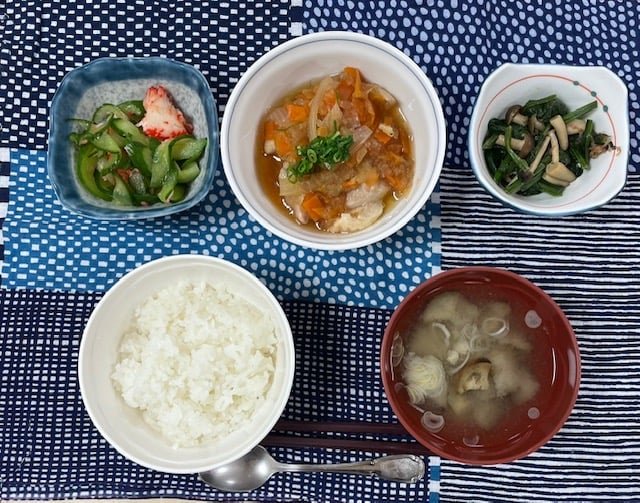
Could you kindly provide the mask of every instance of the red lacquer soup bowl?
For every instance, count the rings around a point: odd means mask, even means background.
[[[390,404],[399,421],[416,440],[440,456],[467,464],[482,465],[505,463],[527,456],[549,441],[563,426],[574,406],[579,388],[581,369],[579,350],[572,327],[561,309],[551,297],[524,277],[505,270],[487,267],[463,267],[438,274],[416,287],[401,303],[391,317],[384,334],[381,350],[381,366],[383,385]]]

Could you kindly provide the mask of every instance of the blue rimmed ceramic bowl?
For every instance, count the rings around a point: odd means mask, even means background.
[[[468,146],[472,169],[481,185],[498,200],[515,209],[530,214],[545,216],[558,216],[576,214],[591,210],[607,203],[621,191],[626,182],[629,153],[629,130],[628,91],[621,79],[605,67],[522,64],[507,63],[501,66],[486,79],[475,102],[469,129]],[[619,150],[606,153],[591,161],[591,167],[567,187],[561,196],[542,194],[527,196],[507,194],[492,178],[488,170],[483,153],[482,146],[490,119],[504,116],[510,106],[518,104],[522,105],[530,99],[541,98],[555,93],[571,110],[596,99],[598,108],[587,116],[594,121],[596,131],[609,134]]]
[[[64,77],[51,103],[47,169],[52,186],[60,202],[66,209],[89,218],[108,220],[125,220],[157,217],[173,214],[193,207],[209,192],[219,160],[219,132],[217,108],[208,83],[203,75],[192,66],[164,58],[151,57],[147,58],[101,58],[73,70]],[[201,171],[198,177],[190,186],[184,200],[171,204],[157,204],[145,207],[117,206],[94,197],[81,186],[76,176],[74,147],[69,140],[69,135],[74,129],[72,118],[90,118],[98,107],[106,102],[115,104],[130,100],[142,100],[148,88],[159,83],[168,89],[176,103],[194,127],[193,133],[197,138],[208,138],[208,144],[200,165]]]

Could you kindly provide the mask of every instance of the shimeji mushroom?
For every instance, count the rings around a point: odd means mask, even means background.
[[[529,166],[529,172],[534,174],[544,156],[545,155],[551,140],[550,134],[547,134],[540,147],[535,157]]]
[[[531,115],[528,119],[527,126],[530,132],[533,134],[537,131],[543,131],[545,127],[544,123],[537,119],[536,115]]]
[[[582,134],[585,130],[586,126],[586,121],[582,119],[574,119],[565,124],[566,126],[568,135]]]
[[[510,144],[512,149],[518,152],[518,155],[523,159],[527,157],[535,145],[534,137],[530,133],[525,133],[523,139],[513,138],[511,139]],[[501,134],[496,138],[495,144],[502,146],[505,146],[505,136]]]
[[[565,187],[567,186],[576,179],[576,175],[572,172],[561,162],[554,163],[551,163],[546,167],[546,171],[543,178],[550,183]]]
[[[480,390],[488,390],[490,386],[490,382],[489,378],[492,364],[487,361],[481,361],[465,366],[460,372],[458,379],[457,392],[461,394],[467,391]]]
[[[519,105],[513,105],[507,109],[507,111],[505,114],[505,119],[507,124],[515,123],[521,126],[527,126],[528,121],[528,117],[520,113],[522,107]]]
[[[576,175],[570,170],[560,160],[560,156],[559,152],[560,148],[559,142],[554,131],[550,131],[549,135],[551,147],[551,162],[546,166],[543,178],[548,182],[560,186],[565,187],[567,186],[576,179]]]
[[[569,143],[568,136],[567,127],[561,115],[556,115],[550,119],[550,123],[555,131],[560,148],[564,151],[568,149]]]

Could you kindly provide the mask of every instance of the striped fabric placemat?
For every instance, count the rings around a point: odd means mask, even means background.
[[[621,194],[603,208],[581,215],[556,219],[530,217],[507,209],[480,190],[471,173],[460,170],[445,170],[442,180],[443,268],[479,265],[501,267],[523,275],[546,291],[564,310],[576,333],[582,360],[582,378],[577,402],[566,424],[554,438],[537,452],[519,461],[494,467],[470,467],[442,459],[441,464],[441,493],[446,501],[640,501],[640,422],[640,274],[640,175],[632,174]]]
[[[404,484],[348,474],[292,473],[275,475],[262,487],[248,494],[226,493],[212,489],[198,479],[196,474],[167,474],[148,469],[122,457],[97,431],[83,406],[77,375],[77,357],[83,329],[92,310],[101,297],[99,293],[14,290],[0,289],[0,312],[3,322],[0,326],[0,463],[0,501],[84,498],[132,498],[169,497],[218,501],[241,500],[248,496],[263,502],[278,503],[284,500],[331,501],[334,494],[344,494],[344,502],[355,503],[438,500],[432,482],[438,483],[438,472],[429,469],[439,463],[439,457],[423,455],[428,471],[424,479],[415,484]],[[384,395],[379,368],[379,338],[390,316],[390,310],[294,301],[282,303],[294,335],[296,356],[296,368],[292,390],[282,418],[294,422],[316,422],[349,421],[385,425],[397,423]],[[374,441],[408,442],[408,438],[381,431],[336,434],[328,431],[323,438],[360,440],[358,449],[342,448],[337,440],[332,448],[316,446],[310,433],[308,442],[291,447],[271,444],[268,449],[278,461],[292,463],[326,463],[353,462],[384,455],[374,451]],[[370,451],[366,446],[367,441],[372,442]]]

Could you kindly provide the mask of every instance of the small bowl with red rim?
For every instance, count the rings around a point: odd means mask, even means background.
[[[480,184],[494,197],[508,206],[525,213],[543,216],[556,216],[576,214],[591,210],[607,203],[622,190],[626,182],[629,153],[629,128],[628,91],[621,79],[606,67],[523,64],[502,64],[486,79],[475,102],[469,127],[468,146],[471,167]],[[512,105],[522,105],[529,100],[542,98],[554,94],[572,110],[592,101],[597,100],[597,108],[587,116],[594,121],[596,131],[608,134],[613,144],[618,148],[591,160],[590,167],[564,190],[561,196],[555,196],[543,193],[529,196],[508,193],[494,181],[487,167],[482,145],[487,133],[488,123],[493,118],[502,118]]]
[[[503,269],[487,267],[460,267],[435,275],[412,290],[394,311],[384,333],[381,349],[381,370],[384,389],[392,409],[400,422],[415,439],[436,454],[448,459],[472,465],[490,465],[509,462],[525,457],[545,444],[561,429],[573,409],[579,390],[581,367],[579,348],[571,325],[561,309],[549,295],[524,277]],[[416,403],[416,382],[428,389],[435,381],[423,374],[423,381],[416,380],[416,354],[427,362],[442,358],[442,371],[446,378],[437,396]],[[479,320],[491,319],[490,325],[495,327],[495,319],[482,317],[497,306],[505,307],[506,331],[492,329],[480,337],[475,327],[484,327]],[[466,368],[490,363],[485,387],[468,385]],[[424,338],[435,326],[451,345],[443,350],[440,341]],[[466,340],[469,356],[454,362],[450,357],[453,349],[463,356]]]

